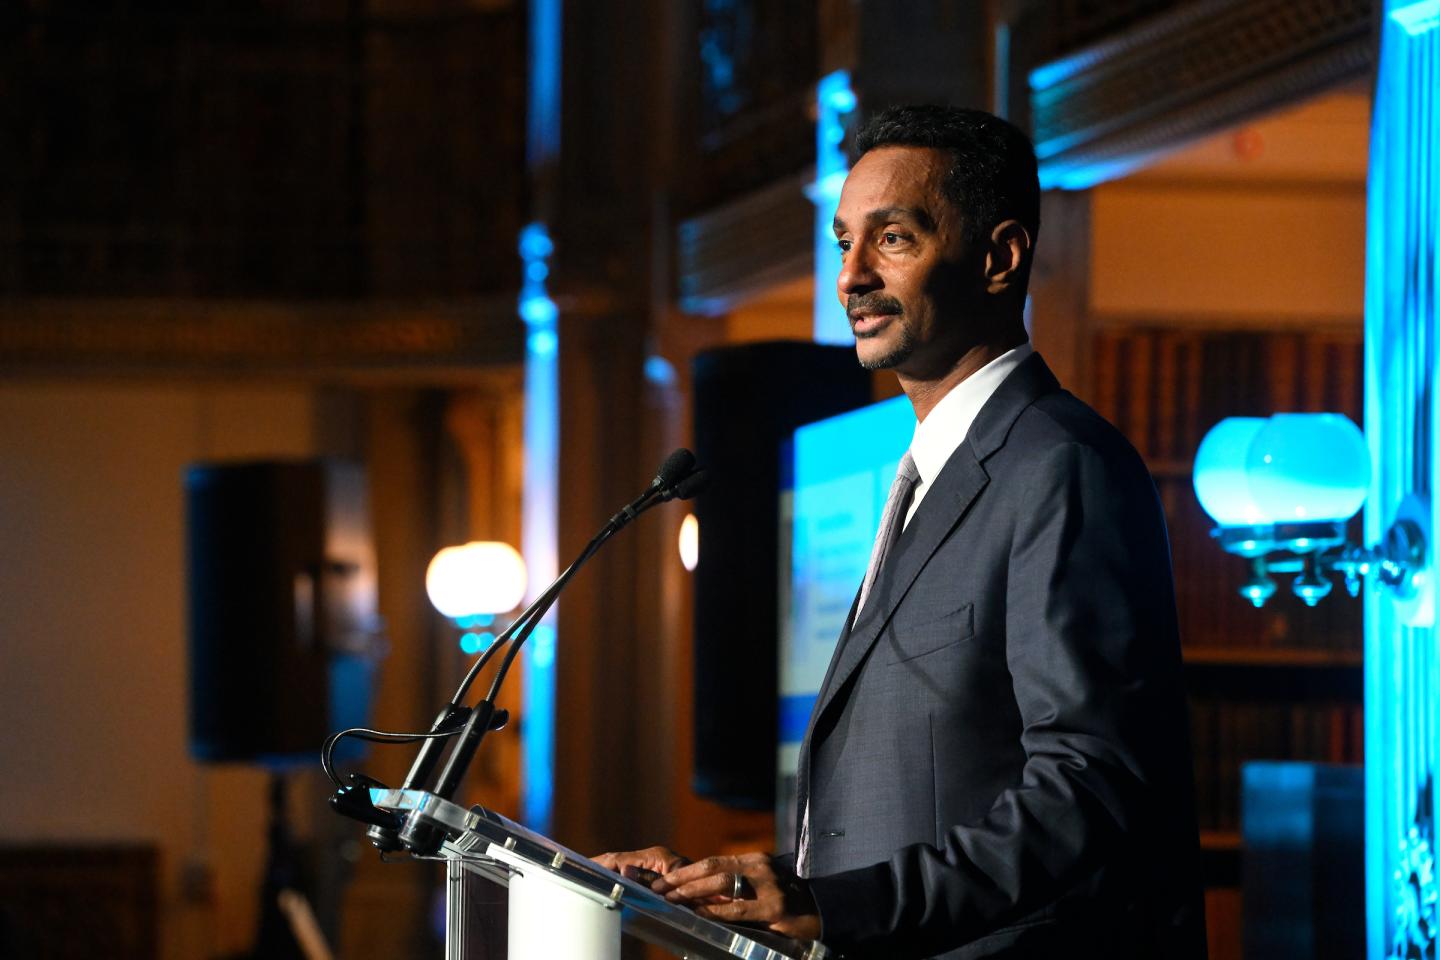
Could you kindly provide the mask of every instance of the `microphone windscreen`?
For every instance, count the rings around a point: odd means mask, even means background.
[[[692,473],[696,464],[695,455],[689,450],[682,447],[675,450],[668,456],[662,464],[652,484],[653,488],[664,488],[672,486],[683,478]]]
[[[687,500],[691,499],[703,490],[708,481],[708,473],[700,468],[686,477],[676,487],[675,498],[682,500]]]

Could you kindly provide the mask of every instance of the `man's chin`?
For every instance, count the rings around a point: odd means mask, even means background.
[[[910,344],[906,341],[895,345],[878,342],[878,338],[857,338],[856,343],[857,358],[861,367],[868,370],[884,370],[896,368],[907,359],[911,352]]]

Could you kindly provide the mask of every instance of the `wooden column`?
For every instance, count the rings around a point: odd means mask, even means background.
[[[1062,384],[1080,396],[1089,397],[1093,378],[1088,360],[1092,329],[1089,313],[1090,239],[1090,193],[1053,190],[1045,193],[1042,202],[1042,221],[1029,288],[1030,296],[1027,320],[1032,342],[1042,354]]]

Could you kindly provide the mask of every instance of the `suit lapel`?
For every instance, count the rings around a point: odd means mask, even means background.
[[[847,635],[843,635],[812,714],[812,726],[873,646],[898,604],[930,558],[953,529],[988,482],[988,477],[967,443],[962,443],[940,474],[897,541],[880,572],[867,603]]]
[[[852,607],[814,706],[801,754],[802,771],[810,758],[810,736],[819,720],[878,639],[897,606],[932,555],[954,529],[989,480],[982,463],[1003,445],[1018,415],[1040,397],[1061,388],[1039,354],[1031,354],[1008,376],[980,411],[965,438],[936,479],[894,547],[872,589],[871,598],[857,620]]]
[[[800,750],[797,774],[796,850],[800,845],[801,820],[808,805],[812,739],[820,718],[876,641],[901,598],[929,559],[984,487],[988,477],[963,443],[939,476],[896,543],[872,589],[867,605],[857,621],[858,589],[814,705]]]
[[[827,690],[829,690],[839,662],[852,634],[852,627],[856,625],[856,609],[859,603],[859,587],[853,600],[831,659],[828,665],[826,674],[819,689],[816,704],[812,706],[811,727],[818,714],[818,707]]]
[[[1039,354],[1032,354],[1009,375],[978,414],[967,436],[944,467],[894,547],[875,584],[865,610],[857,620],[858,590],[814,706],[801,748],[797,776],[797,800],[802,815],[808,805],[812,755],[812,738],[823,714],[829,709],[872,647],[909,588],[941,543],[951,534],[989,481],[982,462],[1002,446],[1020,413],[1042,395],[1061,388]],[[797,816],[797,843],[801,819]]]

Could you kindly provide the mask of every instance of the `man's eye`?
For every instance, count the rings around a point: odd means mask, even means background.
[[[903,238],[900,234],[893,232],[885,232],[882,236],[882,245],[895,245],[901,242]]]
[[[844,239],[836,241],[838,249],[842,255],[846,253],[851,249],[852,244],[851,240]]]

